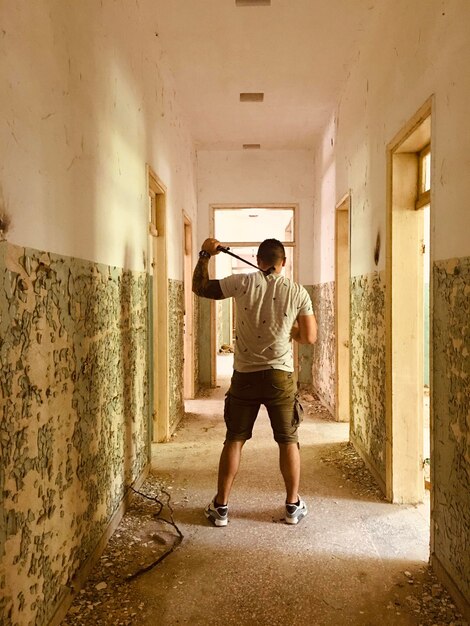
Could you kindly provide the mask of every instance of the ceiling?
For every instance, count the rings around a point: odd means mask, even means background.
[[[262,149],[311,149],[339,100],[344,83],[375,11],[376,0],[271,0],[271,6],[236,6],[236,0],[155,0],[158,36],[175,78],[179,102],[185,111],[196,146],[200,149],[215,149],[224,150],[241,149],[243,144],[260,144]],[[240,102],[240,92],[264,92],[264,102]]]

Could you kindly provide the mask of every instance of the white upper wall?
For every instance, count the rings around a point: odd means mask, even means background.
[[[393,3],[384,3],[378,11],[368,44],[363,50],[347,84],[338,109],[336,160],[336,201],[350,188],[352,193],[352,240],[351,244],[352,276],[385,268],[385,249],[383,244],[378,268],[374,265],[373,252],[378,231],[384,245],[386,237],[386,147],[428,99],[434,95],[434,117],[432,123],[432,259],[436,260],[470,255],[468,199],[470,195],[470,123],[467,104],[470,99],[470,39],[469,35],[470,3],[466,0],[443,0],[439,2],[399,0]]]
[[[313,152],[308,150],[282,151],[252,150],[238,151],[198,151],[198,247],[210,233],[211,204],[253,204],[294,203],[298,205],[299,261],[298,281],[304,284],[312,284],[313,250],[313,207],[314,185]],[[267,232],[262,238],[269,238],[271,233]]]
[[[313,263],[314,275],[314,284],[331,282],[335,280],[334,256],[335,250],[335,207],[338,201],[336,187],[335,135],[335,119],[332,117],[324,133],[320,146],[315,155],[315,181],[316,181],[314,209],[314,242],[313,249],[314,259]]]
[[[152,0],[142,0],[137,9],[134,3],[86,0],[81,2],[41,0],[33,3],[3,3],[2,10],[1,60],[0,137],[1,152],[0,197],[12,218],[12,227],[7,239],[16,244],[138,270],[144,269],[144,255],[148,254],[148,203],[146,164],[150,164],[167,188],[168,242],[182,242],[182,210],[196,220],[195,153],[178,105],[171,75],[156,36],[155,11]],[[169,276],[182,279],[182,245],[168,245]]]

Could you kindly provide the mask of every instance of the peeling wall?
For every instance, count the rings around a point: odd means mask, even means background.
[[[198,356],[198,385],[201,389],[209,387],[212,385],[211,375],[211,302],[208,298],[197,297],[198,307],[198,327],[199,331],[196,340],[196,344]]]
[[[184,401],[183,397],[184,383],[184,289],[182,281],[174,280],[169,279],[168,288],[169,343],[168,347],[169,355],[169,379],[168,383],[169,393],[169,418],[170,432],[173,432],[177,425],[184,415]]]
[[[433,551],[436,556],[454,580],[458,581],[465,596],[470,599],[470,257],[435,262],[433,269],[433,378],[431,387],[433,407],[433,431],[432,483],[434,487],[433,515],[434,519]]]
[[[0,444],[1,448],[0,491],[3,497],[0,522],[1,578],[0,623],[21,626],[46,624],[65,588],[92,552],[124,495],[127,486],[138,477],[148,460],[147,337],[147,274],[19,247],[2,241],[0,245],[0,343],[1,385]]]
[[[318,327],[318,338],[313,347],[312,364],[312,386],[325,406],[334,414],[335,410],[335,310],[334,302],[335,296],[335,286],[333,282],[314,285],[312,291],[312,300]]]
[[[351,338],[350,348],[351,358],[351,392],[352,408],[350,430],[352,436],[366,454],[379,475],[385,480],[385,455],[386,433],[385,410],[385,285],[383,272],[353,277],[350,282],[351,304],[350,334]]]
[[[312,375],[314,347],[310,345],[302,344],[296,344],[298,348],[298,381],[300,385],[307,387],[311,387],[313,382]],[[314,289],[312,285],[304,285],[313,303],[313,291]]]
[[[194,387],[195,395],[197,395],[199,391],[199,386],[200,376],[199,372],[200,368],[199,363],[199,359],[198,338],[200,333],[199,326],[200,315],[199,308],[199,298],[193,294],[193,330],[194,352],[193,354],[194,358],[193,362],[194,368],[193,377],[194,383]]]

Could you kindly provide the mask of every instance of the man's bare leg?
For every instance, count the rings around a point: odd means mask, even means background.
[[[216,499],[217,504],[222,505],[226,505],[228,500],[233,483],[239,468],[242,448],[246,441],[226,441],[220,457],[218,475],[218,489]]]
[[[297,443],[289,443],[287,444],[279,444],[279,448],[280,454],[279,458],[280,464],[280,469],[285,483],[286,491],[286,502],[291,503],[297,502],[299,497],[300,471],[300,455],[299,448]]]

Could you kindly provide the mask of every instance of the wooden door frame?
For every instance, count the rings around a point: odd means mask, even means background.
[[[351,342],[350,331],[350,228],[351,218],[350,214],[351,204],[350,193],[347,193],[336,206],[335,215],[335,333],[336,341],[335,394],[336,398],[335,407],[335,417],[337,421],[349,422],[351,413],[350,406],[350,356],[349,347]],[[348,351],[345,356],[340,339],[341,332],[344,324],[347,324],[347,343],[346,347]],[[340,243],[340,239],[344,234],[344,216],[347,212],[346,221],[347,246],[346,255],[344,251],[344,245]],[[347,298],[342,297],[344,286],[347,291]],[[347,255],[346,277],[343,271],[346,260]],[[348,285],[342,285],[345,280]]]
[[[419,250],[419,234],[422,230],[423,212],[415,209],[418,187],[418,162],[419,152],[431,139],[431,129],[433,102],[431,97],[387,146],[387,234],[386,257],[385,319],[386,327],[386,496],[390,501],[398,503],[418,503],[424,499],[423,446],[423,314],[422,274],[423,262]],[[432,287],[430,293],[430,326],[432,329]],[[430,348],[430,380],[432,380],[432,342]],[[430,424],[432,430],[432,388],[431,384]]]
[[[150,209],[149,232],[152,242],[152,249],[151,270],[153,289],[153,317],[151,321],[153,332],[153,363],[151,363],[149,384],[153,385],[153,405],[152,409],[153,441],[158,442],[168,441],[170,437],[169,410],[169,365],[168,342],[168,287],[167,264],[166,211],[167,189],[149,165],[147,165],[147,186],[151,205]]]
[[[194,368],[194,297],[192,291],[193,247],[192,236],[192,222],[188,215],[183,210],[183,274],[184,296],[184,375],[184,399],[189,399],[194,398],[195,391]]]

